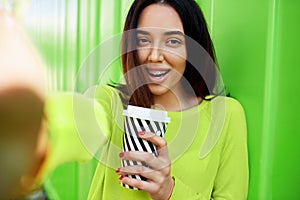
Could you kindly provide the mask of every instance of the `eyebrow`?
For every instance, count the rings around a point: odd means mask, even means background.
[[[179,35],[184,36],[184,33],[180,31],[168,31],[163,34],[168,36],[171,35]],[[142,30],[137,30],[137,34],[150,35],[150,32]]]
[[[179,35],[184,36],[184,33],[180,31],[167,31],[169,32],[165,32],[164,35]]]

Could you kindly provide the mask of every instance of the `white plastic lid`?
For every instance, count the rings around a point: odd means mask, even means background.
[[[140,107],[136,106],[128,105],[127,110],[125,110],[123,111],[123,115],[126,116],[137,118],[154,121],[161,122],[169,123],[170,122],[170,118],[168,116],[166,111],[156,110],[148,108]]]

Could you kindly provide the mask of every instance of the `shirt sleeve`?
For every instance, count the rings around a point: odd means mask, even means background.
[[[76,93],[59,93],[51,95],[47,98],[46,110],[46,114],[48,122],[49,144],[48,169],[50,170],[62,164],[69,162],[83,162],[88,161],[93,158],[93,156],[101,150],[101,146],[103,146],[107,140],[107,134],[110,127],[106,111],[99,102],[95,100]]]
[[[247,199],[248,185],[248,164],[247,141],[247,133],[246,122],[244,112],[242,106],[236,100],[230,99],[226,106],[228,113],[229,120],[226,133],[226,137],[224,138],[219,168],[215,179],[214,186],[212,194],[212,200],[243,200]]]

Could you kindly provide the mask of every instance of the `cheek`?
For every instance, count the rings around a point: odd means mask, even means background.
[[[186,60],[182,58],[181,58],[177,60],[179,70],[178,68],[178,71],[182,74],[183,74],[186,68]]]
[[[147,49],[137,49],[138,60],[139,64],[143,64],[144,63],[148,60],[149,50]]]
[[[176,70],[178,73],[182,75],[184,73],[186,66],[186,61],[185,57],[182,57],[177,55],[171,54],[172,55],[168,55],[167,60],[168,58],[168,62],[172,65],[172,68]]]

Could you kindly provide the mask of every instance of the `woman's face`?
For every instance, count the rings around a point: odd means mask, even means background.
[[[153,95],[160,96],[170,92],[177,93],[180,88],[180,80],[185,70],[186,64],[186,48],[183,27],[181,20],[178,14],[171,6],[164,4],[152,4],[143,10],[138,21],[137,32],[137,49],[139,65],[146,66],[143,69],[149,89]]]

